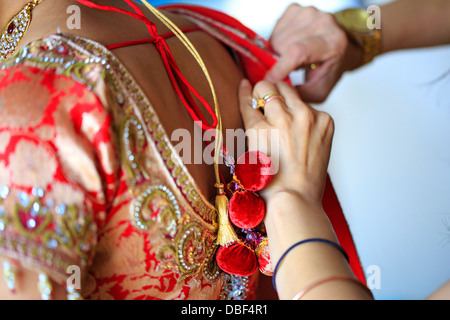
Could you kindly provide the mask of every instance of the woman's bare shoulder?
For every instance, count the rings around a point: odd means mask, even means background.
[[[65,1],[46,1],[39,5],[35,10],[31,26],[23,41],[25,43],[59,32],[73,34],[80,37],[88,38],[104,45],[109,45],[130,40],[143,39],[150,37],[149,31],[143,22],[121,13],[102,10],[94,8],[89,8],[74,0],[67,0]],[[151,21],[156,25],[159,34],[163,34],[169,31],[166,26],[143,5],[137,2],[136,4],[146,16]],[[108,1],[104,0],[97,0],[92,2],[100,5],[111,6],[134,13],[133,9],[123,1],[119,0]],[[180,28],[189,28],[194,26],[194,24],[181,16],[167,12],[163,13]]]

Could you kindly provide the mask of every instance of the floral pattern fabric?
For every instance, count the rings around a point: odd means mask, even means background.
[[[243,299],[252,297],[255,280],[227,275],[220,271],[215,262],[217,224],[214,207],[203,196],[170,142],[150,102],[128,72],[112,53],[96,42],[69,35],[55,35],[33,42],[5,62],[0,69],[0,255],[36,272],[42,272],[61,285],[66,285],[68,267],[75,265],[81,268],[83,277],[81,294],[86,299]]]

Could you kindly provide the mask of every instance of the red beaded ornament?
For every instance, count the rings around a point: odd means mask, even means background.
[[[265,216],[265,204],[263,199],[256,193],[262,190],[270,184],[274,177],[272,170],[272,163],[269,157],[260,151],[246,152],[242,157],[239,158],[234,168],[234,183],[236,187],[228,205],[228,215],[231,222],[236,227],[249,230],[246,239],[234,242],[228,245],[224,245],[219,248],[216,255],[216,260],[219,267],[224,271],[231,274],[239,276],[250,276],[259,268],[264,274],[269,274],[270,262],[270,256],[268,253],[268,246],[264,247],[259,245],[267,238],[250,231],[260,226]]]
[[[239,228],[250,229],[257,227],[263,221],[265,214],[265,206],[264,202],[256,192],[262,190],[270,184],[274,177],[272,170],[272,163],[269,157],[263,153],[258,151],[248,152],[239,158],[235,167],[234,178],[238,184],[239,188],[230,200],[229,207],[229,217],[232,223]]]
[[[258,265],[256,256],[253,249],[241,242],[237,242],[227,247],[223,246],[219,248],[216,254],[216,260],[220,268],[227,273],[239,276],[246,277],[251,275],[258,269]]]
[[[236,227],[244,229],[252,229],[258,226],[263,220],[265,216],[265,204],[263,200],[256,193],[245,190],[238,190],[233,196],[230,200],[229,205],[229,219]]]
[[[235,179],[243,189],[255,192],[260,191],[267,187],[273,180],[275,172],[274,173],[272,162],[269,156],[259,151],[250,151],[241,156],[237,161],[234,173]]]

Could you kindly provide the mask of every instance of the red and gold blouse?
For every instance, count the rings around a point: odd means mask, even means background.
[[[220,270],[215,262],[217,227],[216,209],[204,197],[173,146],[149,100],[127,70],[107,48],[91,40],[67,34],[57,34],[31,43],[1,64],[0,72],[0,255],[13,263],[47,276],[65,287],[74,267],[80,268],[82,281],[80,295],[86,299],[253,299],[256,277],[239,277],[227,274]],[[182,14],[234,51],[248,78],[254,82],[261,80],[275,60],[266,42],[233,19],[212,10],[183,6],[170,8],[175,12]]]

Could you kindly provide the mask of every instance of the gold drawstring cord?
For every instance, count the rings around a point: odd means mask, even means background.
[[[213,99],[214,102],[215,112],[218,122],[216,129],[215,143],[214,166],[217,192],[216,201],[216,209],[218,214],[219,224],[217,243],[222,246],[226,246],[239,240],[228,218],[228,199],[225,192],[223,183],[221,182],[219,169],[220,154],[219,150],[221,150],[223,146],[222,123],[221,113],[213,83],[208,71],[199,53],[183,32],[168,18],[161,12],[150,4],[145,0],[142,0],[142,2],[149,10],[153,14],[168,28],[169,28],[188,50],[195,59],[201,68],[209,84]]]

